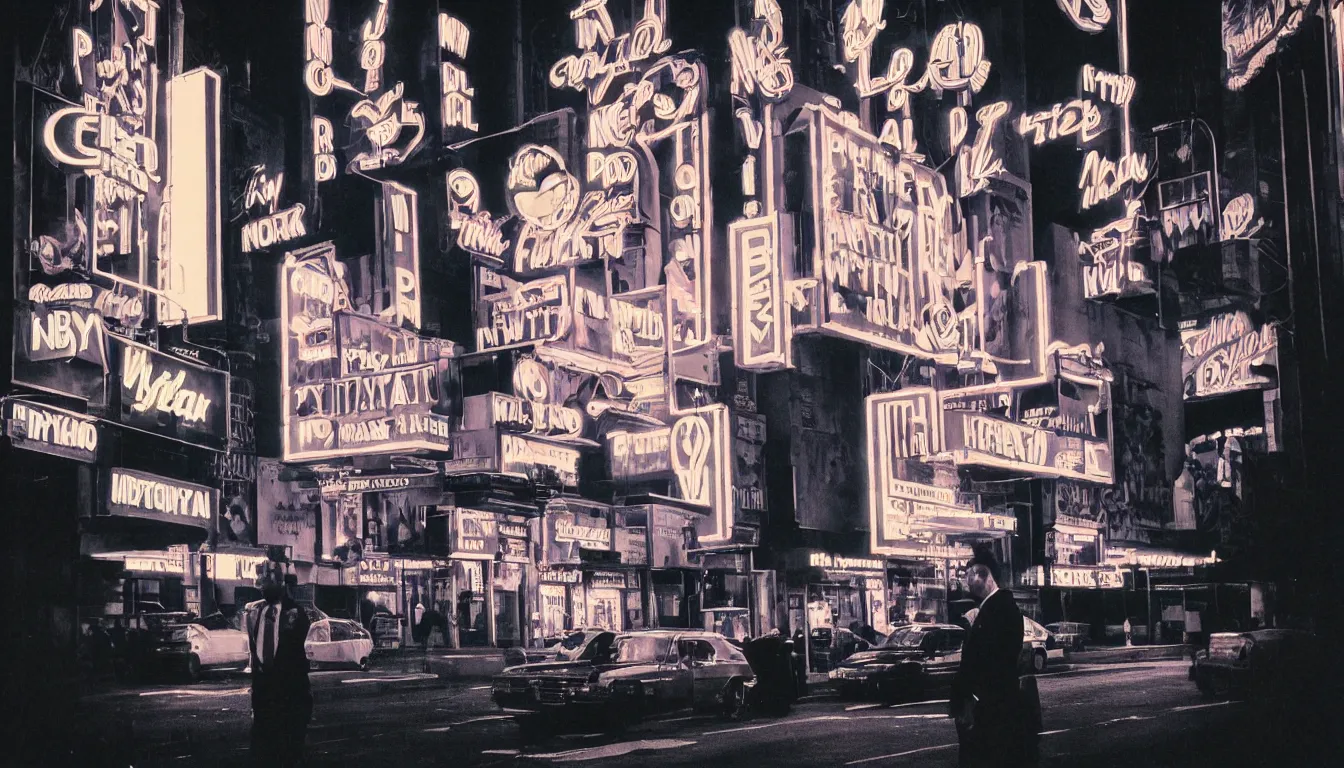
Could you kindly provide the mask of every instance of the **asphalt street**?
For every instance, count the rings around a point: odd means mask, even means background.
[[[571,729],[525,744],[516,723],[493,707],[485,682],[446,682],[425,674],[351,671],[314,673],[315,718],[308,732],[308,754],[313,765],[488,766],[570,763],[616,766],[655,763],[661,768],[676,766],[956,766],[955,732],[942,701],[888,705],[842,700],[828,692],[810,696],[783,718],[757,716],[736,724],[689,713],[655,719],[622,733],[598,733],[596,728]],[[1187,678],[1185,662],[1112,665],[1039,677],[1044,714],[1043,766],[1303,766],[1339,764],[1321,753],[1329,711],[1264,702],[1206,699]],[[191,685],[163,685],[121,689],[83,698],[75,718],[72,742],[52,752],[55,760],[85,765],[246,765],[249,718],[247,678],[235,675]]]

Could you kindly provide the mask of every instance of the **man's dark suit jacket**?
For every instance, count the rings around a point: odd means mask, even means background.
[[[265,601],[256,601],[246,606],[246,626],[250,642],[250,659],[253,681],[253,711],[273,706],[289,709],[288,714],[302,714],[305,722],[311,711],[308,671],[309,665],[304,645],[311,625],[305,610],[287,595],[280,602],[279,635],[275,658],[269,668],[262,665],[263,622],[269,606]]]
[[[964,747],[998,765],[1014,765],[1020,759],[1017,751],[1022,747],[1024,718],[1019,691],[1018,663],[1023,644],[1024,629],[1022,616],[1010,592],[1001,588],[984,602],[964,641],[959,669],[954,680],[950,705],[954,717],[962,717],[968,708],[973,712],[974,727],[962,734]]]

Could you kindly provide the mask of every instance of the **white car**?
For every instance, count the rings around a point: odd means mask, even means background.
[[[363,669],[367,668],[374,644],[370,633],[357,622],[342,619],[324,618],[311,624],[305,644],[306,655],[311,666],[332,665],[353,666]]]
[[[193,621],[175,629],[172,638],[175,643],[185,643],[189,646],[185,658],[187,675],[193,680],[199,679],[204,669],[233,666],[244,667],[249,663],[249,645],[247,633],[242,630],[237,618],[229,619],[219,612]]]

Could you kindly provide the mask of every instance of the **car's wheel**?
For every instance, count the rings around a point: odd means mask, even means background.
[[[368,657],[364,657],[358,662],[358,666],[360,671],[367,672],[369,668],[369,661]]]
[[[643,719],[644,696],[643,687],[636,683],[626,688],[620,689],[613,698],[611,704],[612,708],[606,722],[612,728],[618,732],[622,732],[639,723]]]
[[[1046,669],[1047,659],[1047,654],[1043,651],[1038,650],[1033,653],[1032,658],[1032,673],[1041,673]]]
[[[729,684],[724,696],[724,717],[731,721],[740,721],[746,716],[748,707],[745,682],[738,680],[733,680]]]
[[[193,653],[187,658],[186,672],[188,679],[192,682],[199,682],[202,676],[202,666],[198,655]]]

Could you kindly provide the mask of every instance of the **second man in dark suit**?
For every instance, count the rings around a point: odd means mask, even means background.
[[[1028,766],[1025,714],[1022,710],[1019,688],[1018,664],[1023,642],[1023,618],[1010,592],[999,587],[998,563],[987,553],[980,553],[968,565],[965,578],[966,588],[979,605],[963,646],[960,666],[954,681],[950,703],[952,716],[956,719],[960,748],[960,766]]]

